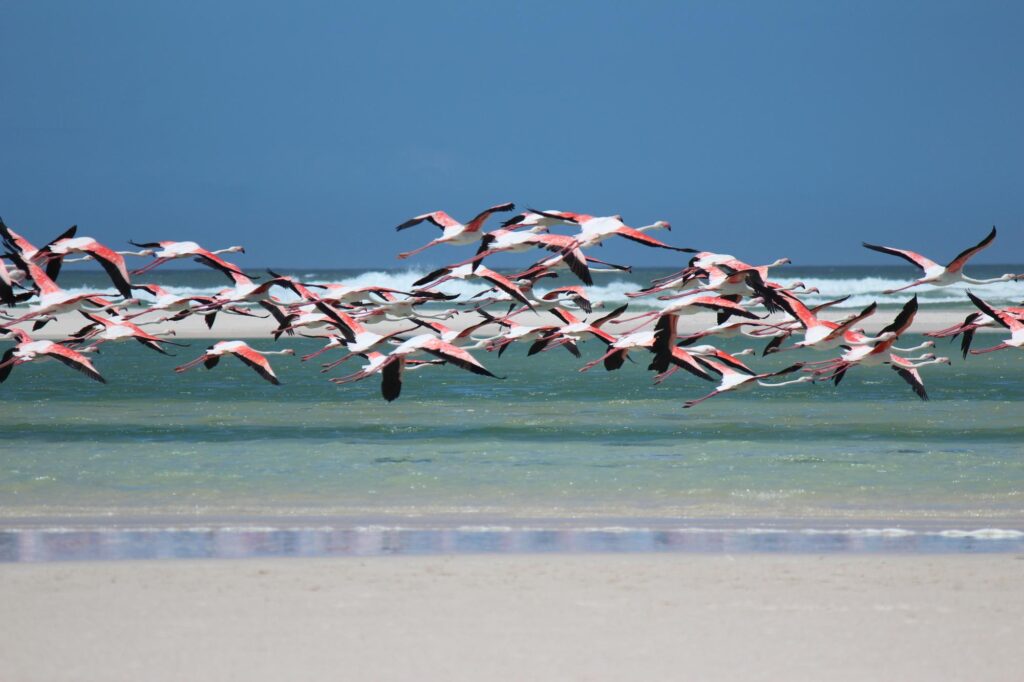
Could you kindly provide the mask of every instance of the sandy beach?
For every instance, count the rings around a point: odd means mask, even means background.
[[[642,555],[382,557],[378,558],[18,564],[0,566],[0,595],[6,614],[0,622],[0,654],[6,680],[281,680],[285,679],[604,680],[1019,680],[1020,623],[1024,620],[1024,593],[1019,588],[1024,555],[984,556]]]
[[[212,329],[207,328],[201,316],[194,315],[177,322],[146,326],[148,331],[174,329],[177,338],[203,338],[218,339],[241,338],[268,338],[277,325],[273,319],[221,314]],[[918,311],[911,333],[923,333],[945,328],[961,322],[970,311],[965,309],[929,308]],[[82,328],[87,323],[79,314],[64,314],[38,331],[31,332],[31,322],[15,325],[30,331],[33,337],[60,340]],[[694,333],[715,325],[715,315],[711,313],[681,316],[678,328],[680,334]],[[863,322],[862,326],[868,333],[876,333],[891,322],[898,311],[880,311]],[[524,313],[515,317],[518,323],[524,325],[559,324],[558,319],[546,313]],[[479,320],[475,314],[463,314],[442,322],[453,329],[460,329]],[[387,333],[399,329],[408,328],[408,323],[396,322],[375,323],[372,328],[379,333]],[[140,317],[134,321],[149,322],[160,319],[164,312]],[[854,311],[842,311],[825,317],[838,320],[849,315]],[[791,319],[786,316],[777,315],[767,319],[772,322],[783,322]],[[328,331],[315,329],[302,332],[313,335],[323,335]],[[596,319],[609,310],[595,310],[590,319]],[[477,335],[489,333],[491,328],[484,327]],[[623,329],[634,329],[637,324],[626,324]],[[982,328],[978,332],[988,332],[991,328]],[[129,309],[129,313],[138,312],[138,309]],[[616,333],[620,331],[613,326],[611,330]]]

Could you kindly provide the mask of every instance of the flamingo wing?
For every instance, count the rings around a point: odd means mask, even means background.
[[[478,271],[478,275],[492,284],[496,287],[522,303],[532,310],[534,310],[532,303],[512,281],[493,270],[487,268],[483,268]]]
[[[615,233],[622,237],[651,247],[660,248],[689,253],[694,253],[693,249],[670,246],[659,240],[654,238],[639,230],[628,226],[621,226],[615,230]]]
[[[398,357],[393,357],[386,361],[380,370],[382,375],[381,390],[382,396],[386,401],[391,402],[399,397],[402,389],[402,375],[404,367],[405,359]]]
[[[235,266],[217,255],[204,249],[201,249],[195,252],[195,261],[224,273],[230,277],[232,273],[237,274],[245,274]]]
[[[694,356],[682,348],[678,347],[673,347],[671,354],[671,363],[676,366],[704,380],[713,381],[713,377],[706,372],[707,367],[698,362]]]
[[[906,303],[892,323],[883,328],[879,333],[882,334],[889,332],[893,332],[898,335],[903,333],[909,327],[913,320],[918,308],[918,301],[916,295]]]
[[[971,292],[967,292],[969,298],[980,310],[994,319],[997,323],[1006,328],[1011,330],[1018,327],[1024,326],[1018,319],[1013,316],[1006,313],[1006,311],[994,308]]]
[[[45,352],[45,354],[73,369],[100,383],[106,383],[106,381],[84,355],[76,351],[70,349],[60,344],[52,343]]]
[[[447,227],[456,226],[461,224],[442,210],[420,215],[412,218],[395,227],[396,231],[400,231],[419,224],[425,221],[433,224],[443,230]]]
[[[249,366],[261,376],[272,384],[279,385],[280,383],[267,359],[256,351],[248,346],[243,346],[229,351],[245,364]]]
[[[977,244],[965,250],[952,260],[947,266],[947,271],[956,272],[962,270],[967,261],[975,255],[989,246],[995,239],[997,232],[995,227],[993,226],[989,234]]]
[[[919,268],[923,271],[940,266],[933,261],[915,252],[901,249],[862,242],[863,246],[868,249],[902,258],[906,260]]]
[[[103,268],[107,273],[118,292],[125,298],[131,298],[131,288],[129,277],[123,257],[111,249],[97,242],[93,242],[82,249],[93,257]]]
[[[500,212],[507,212],[512,210],[516,207],[511,201],[493,206],[481,212],[466,224],[466,232],[478,232],[484,223],[493,213]]]
[[[910,385],[915,394],[925,401],[929,399],[919,372],[912,364],[904,358],[891,353],[890,358],[892,369]]]
[[[463,349],[435,338],[431,338],[420,349],[455,366],[483,376],[498,378],[476,360],[470,353]]]

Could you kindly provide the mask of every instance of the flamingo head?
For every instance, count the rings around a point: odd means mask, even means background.
[[[245,253],[245,251],[244,247],[240,246],[231,246],[225,251],[232,253]]]
[[[672,228],[670,222],[666,221],[659,220],[654,223],[654,229],[664,229],[670,232]]]

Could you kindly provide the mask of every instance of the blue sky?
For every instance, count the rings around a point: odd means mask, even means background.
[[[82,232],[117,245],[127,240],[194,239],[212,247],[241,243],[250,251],[245,264],[289,266],[400,266],[394,255],[436,236],[427,226],[395,234],[394,225],[417,213],[443,208],[461,219],[502,201],[597,214],[621,213],[632,225],[670,219],[672,244],[729,252],[755,262],[786,255],[803,264],[899,262],[858,246],[864,240],[918,249],[944,261],[997,225],[1001,236],[979,262],[1024,262],[1024,3],[998,2],[559,2],[496,3],[0,2],[0,217],[41,240],[76,222]],[[674,254],[618,244],[603,256],[637,265],[675,263]],[[442,247],[426,252],[418,263],[454,262],[465,251]]]

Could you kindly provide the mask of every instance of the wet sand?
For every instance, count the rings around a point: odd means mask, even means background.
[[[1020,680],[1019,650],[1024,610],[1024,555],[817,556],[813,555],[634,555],[462,556],[20,564],[0,565],[0,600],[5,606],[0,625],[0,656],[5,680],[289,680],[312,679],[385,680],[625,680]]]

